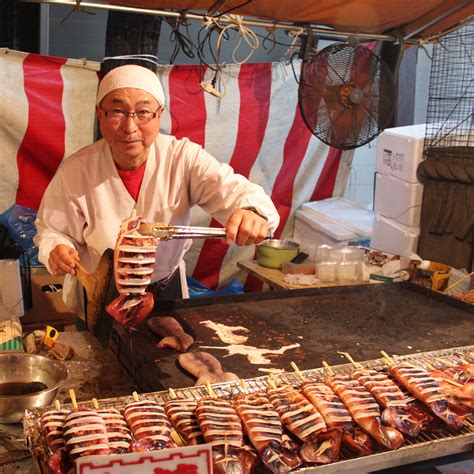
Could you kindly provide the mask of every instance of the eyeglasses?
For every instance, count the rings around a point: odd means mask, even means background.
[[[101,107],[104,111],[105,115],[110,122],[115,123],[120,123],[124,120],[130,116],[132,116],[136,123],[145,124],[149,122],[155,118],[161,109],[161,107],[154,112],[146,109],[139,110],[131,112],[128,112],[121,109],[114,109],[106,110]]]

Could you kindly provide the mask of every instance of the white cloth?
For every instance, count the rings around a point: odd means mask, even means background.
[[[49,253],[59,244],[69,245],[78,251],[83,266],[90,272],[94,271],[103,252],[108,248],[114,248],[121,222],[130,216],[134,208],[147,222],[161,222],[176,225],[189,225],[190,207],[198,205],[224,225],[235,209],[247,206],[254,206],[268,217],[270,230],[274,231],[279,223],[279,217],[274,205],[261,187],[251,183],[241,175],[235,174],[230,166],[219,162],[199,146],[186,139],[181,140],[160,133],[149,154],[139,195],[136,203],[126,189],[116,169],[109,147],[103,139],[84,148],[64,161],[46,190],[37,217],[36,224],[38,231],[35,242],[39,249],[39,260],[50,270],[48,263]],[[163,279],[174,272],[191,244],[191,240],[173,240],[160,242],[157,248],[157,256],[152,282]],[[64,297],[67,305],[80,312],[79,303],[70,282],[65,280]]]
[[[111,91],[121,88],[132,88],[141,89],[149,93],[156,98],[160,105],[164,107],[165,101],[165,96],[163,88],[156,74],[151,70],[141,66],[135,65],[125,65],[113,69],[105,75],[99,85],[96,102],[98,106],[102,99]]]

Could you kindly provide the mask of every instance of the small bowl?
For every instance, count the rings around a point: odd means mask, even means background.
[[[0,384],[13,383],[20,383],[41,382],[49,388],[34,393],[23,395],[0,395],[0,423],[15,423],[20,422],[24,415],[25,410],[47,406],[52,403],[61,385],[66,381],[68,373],[66,368],[62,363],[39,355],[23,353],[0,353]]]
[[[257,246],[257,261],[259,265],[270,268],[282,269],[283,263],[291,260],[299,254],[300,248],[298,243],[287,240],[272,239],[268,239],[258,245]]]

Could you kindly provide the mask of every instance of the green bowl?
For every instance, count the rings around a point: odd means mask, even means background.
[[[300,248],[298,243],[287,240],[272,239],[268,239],[257,246],[257,261],[259,265],[270,268],[282,269],[283,263],[292,260],[295,256],[299,254]]]

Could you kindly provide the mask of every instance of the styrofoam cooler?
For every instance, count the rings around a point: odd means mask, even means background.
[[[373,233],[370,245],[374,249],[406,257],[410,257],[417,252],[417,248],[419,235],[419,227],[409,227],[376,213],[374,220],[374,224]]]
[[[412,183],[398,179],[392,176],[376,173],[374,209],[376,213],[397,221],[397,222],[410,227],[415,227],[419,226],[423,193],[423,185],[419,183]]]
[[[412,183],[418,183],[416,171],[419,164],[423,159],[423,150],[426,128],[426,124],[421,124],[417,125],[392,128],[384,130],[377,138],[376,167],[376,172],[394,177]]]

